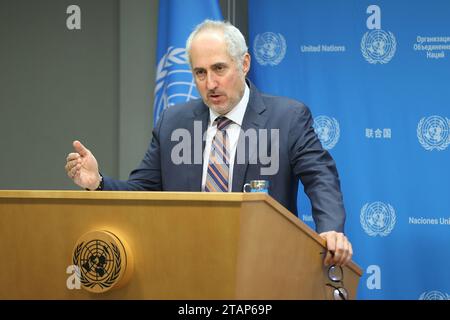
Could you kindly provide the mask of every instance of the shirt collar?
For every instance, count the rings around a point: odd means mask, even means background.
[[[225,115],[224,116],[231,120],[240,126],[242,126],[242,124],[245,113],[249,100],[250,91],[248,86],[246,82],[245,84],[244,92],[243,96],[237,105],[229,112]],[[220,116],[221,115],[217,113],[211,108],[209,108],[210,114],[210,124],[214,124],[213,123],[216,118]]]

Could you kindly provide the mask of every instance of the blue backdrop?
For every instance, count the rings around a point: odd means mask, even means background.
[[[154,113],[154,124],[156,124],[160,114],[163,109],[178,103],[182,103],[200,97],[196,88],[190,69],[185,47],[187,38],[197,25],[206,19],[221,20],[222,16],[218,0],[188,0],[188,6],[186,0],[165,0],[159,2],[157,46],[157,52],[156,56],[157,60],[155,95],[153,111]]]
[[[249,48],[253,58],[250,77],[261,90],[268,93],[296,98],[310,107],[315,120],[315,128],[323,144],[336,160],[341,179],[347,215],[346,232],[352,242],[355,252],[354,259],[364,270],[358,290],[358,299],[450,299],[450,252],[448,248],[450,241],[450,22],[450,2],[445,0],[419,1],[399,0],[395,1],[327,0],[249,0]],[[299,198],[300,218],[312,227],[310,205],[303,193]]]

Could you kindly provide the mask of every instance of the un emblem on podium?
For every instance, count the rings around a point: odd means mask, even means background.
[[[102,293],[112,289],[122,287],[129,280],[132,271],[131,254],[127,244],[121,239],[111,232],[102,230],[89,232],[83,235],[77,242],[74,249],[72,259],[73,265],[78,267],[78,274],[81,285],[85,290],[95,293]]]

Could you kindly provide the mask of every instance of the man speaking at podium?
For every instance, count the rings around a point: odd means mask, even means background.
[[[132,171],[127,182],[100,175],[95,156],[79,141],[73,142],[74,152],[67,155],[66,173],[80,187],[91,190],[242,192],[244,184],[252,180],[267,180],[270,184],[270,195],[293,213],[297,213],[297,202],[298,180],[302,181],[306,193],[310,199],[317,232],[326,240],[328,249],[324,264],[345,265],[350,261],[353,253],[351,244],[343,233],[345,218],[345,213],[338,174],[335,163],[331,156],[322,146],[314,131],[311,113],[304,104],[287,98],[270,96],[259,92],[246,76],[250,68],[251,59],[242,32],[227,22],[205,20],[192,32],[187,41],[186,48],[191,68],[197,88],[202,98],[164,109],[153,131],[153,137],[144,158],[138,168]],[[263,152],[251,152],[253,146],[252,142],[245,153],[246,138],[259,137],[257,144]],[[188,148],[183,149],[180,162],[179,140],[185,133],[194,139],[183,139],[190,142]],[[270,167],[260,156],[270,154]],[[267,132],[270,132],[270,142],[267,142]],[[254,161],[255,155],[261,158]]]

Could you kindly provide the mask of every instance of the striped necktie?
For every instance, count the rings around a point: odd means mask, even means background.
[[[223,116],[216,118],[215,122],[217,123],[217,131],[213,139],[211,146],[211,150],[208,165],[205,188],[205,192],[227,192],[229,188],[228,184],[229,180],[229,144],[226,129],[233,121]]]

